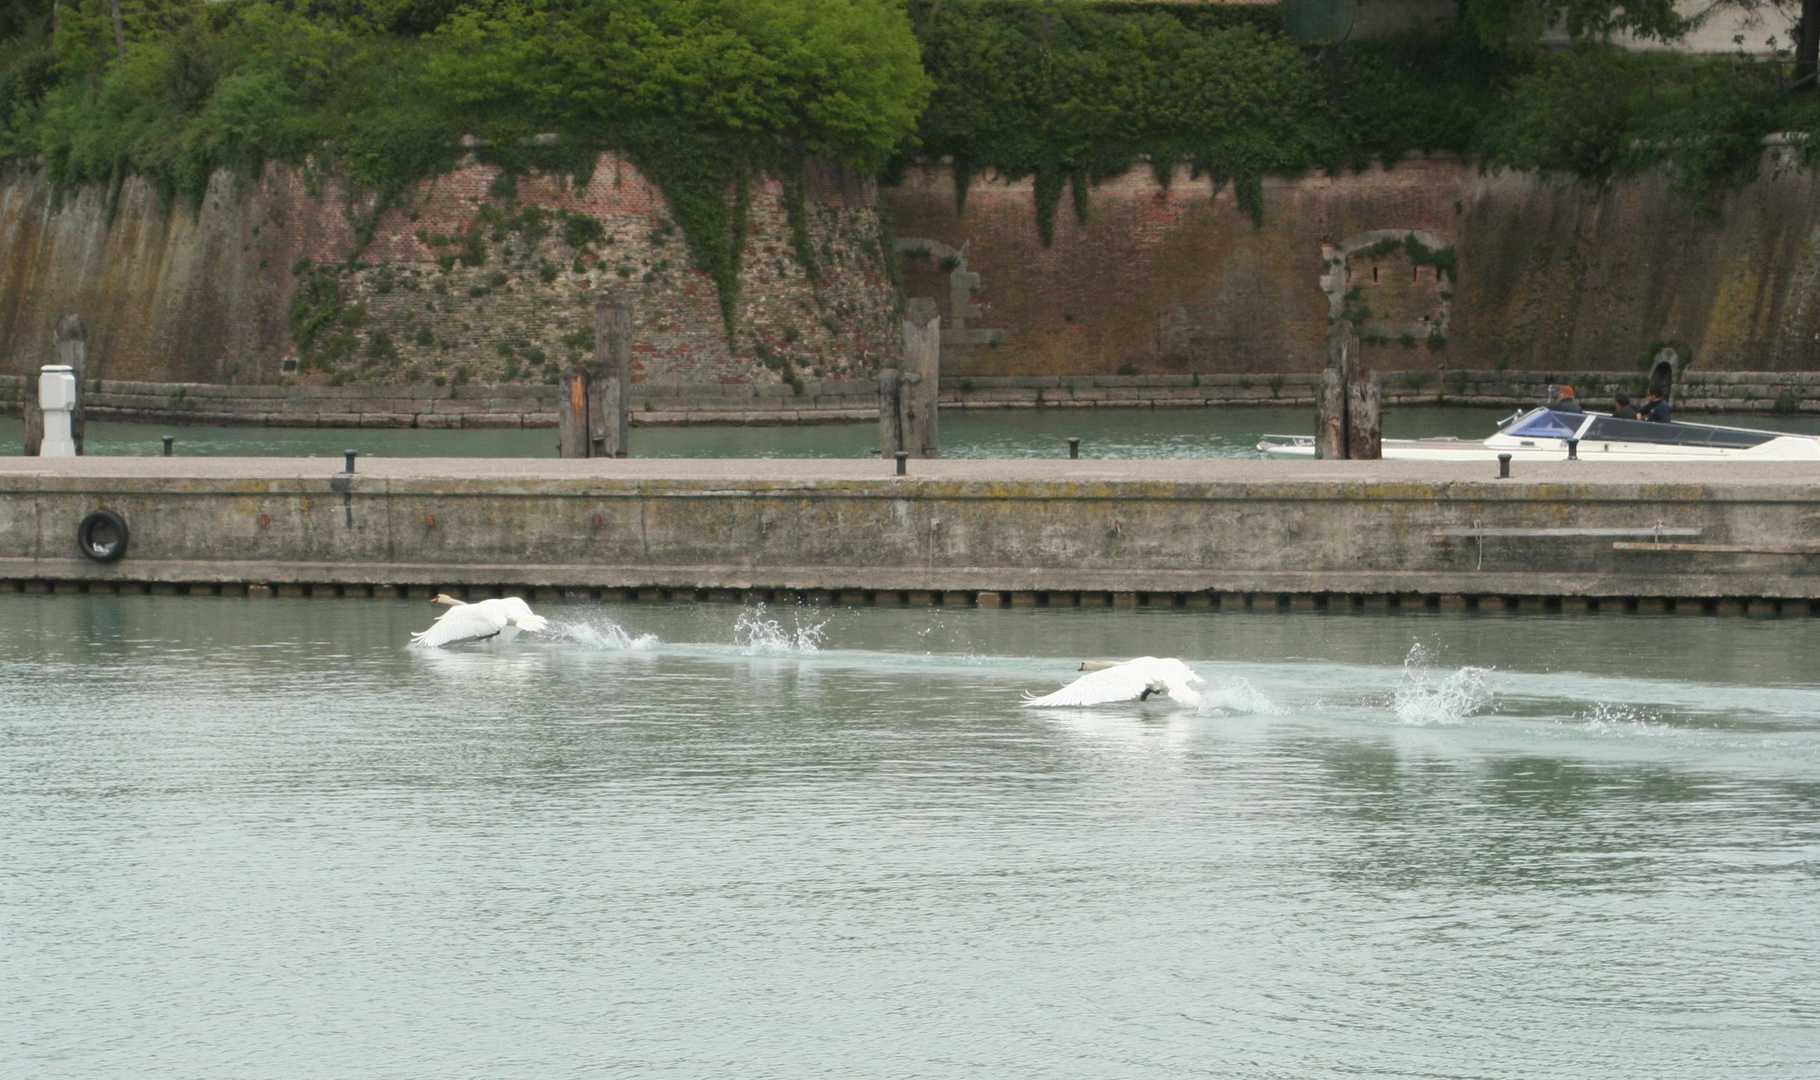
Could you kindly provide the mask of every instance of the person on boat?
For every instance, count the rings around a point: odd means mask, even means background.
[[[1561,385],[1558,390],[1554,399],[1547,407],[1554,411],[1573,413],[1582,413],[1584,410],[1577,400],[1574,389],[1571,385]]]
[[[1640,418],[1649,421],[1667,423],[1672,421],[1672,408],[1667,400],[1663,399],[1659,391],[1653,387],[1648,390],[1645,402],[1640,412]]]
[[[1614,419],[1621,419],[1636,420],[1641,418],[1639,413],[1633,405],[1630,396],[1623,392],[1618,392],[1614,397],[1614,407],[1611,414]]]

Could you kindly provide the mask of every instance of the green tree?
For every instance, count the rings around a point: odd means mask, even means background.
[[[780,140],[874,169],[910,135],[930,88],[902,10],[886,0],[499,0],[465,7],[436,31],[432,67],[436,88],[454,105],[475,111],[505,129],[548,130],[607,137],[654,122],[714,135]]]
[[[1679,39],[1690,27],[1689,20],[1677,11],[1675,0],[1461,0],[1459,8],[1461,23],[1475,33],[1486,48],[1494,50],[1533,47],[1547,29],[1558,28],[1574,42],[1603,42],[1617,32],[1663,42]]]
[[[1082,3],[952,1],[922,10],[917,29],[937,87],[921,125],[923,151],[953,157],[962,191],[972,170],[990,166],[1003,175],[1034,177],[1039,228],[1047,241],[1064,183],[1072,183],[1077,211],[1084,211],[1086,186],[1098,177],[1123,172],[1137,157],[1148,157],[1164,181],[1181,161],[1234,186],[1242,205],[1256,213],[1263,173],[1307,166],[1327,137],[1328,121],[1320,83],[1293,43],[1280,33],[1245,24],[1191,26],[1168,10],[1107,11]]]

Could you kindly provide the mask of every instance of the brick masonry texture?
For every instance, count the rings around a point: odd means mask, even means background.
[[[356,218],[372,206],[348,198],[335,181],[273,164],[259,180],[218,173],[200,206],[164,205],[146,183],[129,179],[111,208],[103,188],[54,192],[42,170],[13,168],[0,173],[0,346],[0,369],[18,374],[48,361],[53,327],[62,314],[80,313],[89,328],[91,373],[104,378],[262,385],[331,382],[321,369],[286,377],[285,360],[298,358],[289,319],[301,261],[337,280],[344,314],[322,336],[346,335],[348,358],[335,365],[341,380],[372,385],[467,381],[490,384],[553,381],[563,364],[586,357],[592,335],[592,293],[622,287],[635,295],[635,380],[781,382],[782,359],[803,379],[870,377],[897,349],[895,292],[870,184],[834,166],[811,166],[805,179],[808,231],[823,277],[811,282],[794,252],[780,183],[762,176],[752,187],[734,341],[728,342],[713,281],[694,269],[660,192],[621,157],[604,154],[589,181],[578,189],[552,177],[522,177],[510,197],[495,191],[500,169],[472,161],[428,182],[379,215],[371,240],[357,252]],[[606,237],[582,251],[567,245],[559,227],[527,230],[500,224],[527,207],[599,220]],[[484,264],[466,265],[454,258],[472,235],[487,249]]]
[[[893,218],[906,295],[935,297],[951,331],[957,295],[976,305],[958,324],[963,331],[998,331],[1002,341],[944,345],[944,373],[956,375],[1309,372],[1321,368],[1331,306],[1320,285],[1330,257],[1351,239],[1383,230],[1421,230],[1453,249],[1457,274],[1450,282],[1400,252],[1348,260],[1354,304],[1372,309],[1361,328],[1366,362],[1380,370],[1637,371],[1653,342],[1675,342],[1699,370],[1820,371],[1820,172],[1794,167],[1786,148],[1771,148],[1760,180],[1714,198],[1715,213],[1702,214],[1652,174],[1600,189],[1439,155],[1357,172],[1265,178],[1262,220],[1254,224],[1232,197],[1179,168],[1165,187],[1146,164],[1093,188],[1084,222],[1063,198],[1051,247],[1040,244],[1030,182],[978,177],[958,210],[950,169],[939,163],[913,168],[880,196]],[[961,252],[979,286],[969,294],[951,281]],[[1444,301],[1451,307],[1444,336],[1414,333],[1442,321]]]
[[[1640,374],[1653,343],[1674,343],[1695,374],[1820,372],[1820,171],[1795,167],[1786,148],[1770,148],[1762,176],[1700,213],[1653,175],[1597,189],[1439,155],[1357,172],[1267,178],[1261,222],[1181,169],[1163,186],[1146,165],[1093,188],[1084,222],[1063,199],[1052,247],[1040,244],[1029,182],[979,177],[959,210],[949,168],[918,165],[881,190],[833,167],[813,170],[808,185],[811,231],[824,279],[811,283],[794,255],[779,185],[763,180],[754,189],[735,340],[728,343],[711,282],[693,269],[659,193],[623,160],[608,154],[579,191],[546,177],[520,178],[513,198],[494,197],[498,170],[472,162],[428,183],[382,215],[355,266],[335,273],[348,317],[329,329],[351,338],[338,378],[372,386],[539,385],[585,350],[593,291],[631,288],[638,311],[635,379],[670,386],[780,386],[783,365],[811,384],[864,381],[898,356],[901,296],[933,296],[944,313],[944,373],[953,378],[1228,376],[1260,386],[1320,370],[1334,299],[1361,310],[1366,363],[1428,393],[1463,376]],[[74,311],[89,323],[93,375],[108,380],[265,386],[281,384],[298,260],[333,266],[354,247],[358,212],[330,180],[275,166],[257,180],[218,174],[200,207],[164,206],[148,186],[129,179],[112,208],[102,187],[54,192],[41,169],[0,170],[0,368],[16,374],[48,361],[55,320]],[[540,233],[497,224],[524,206],[600,220],[607,236],[589,252],[568,248],[558,227]],[[1420,234],[1452,252],[1454,274],[1442,273],[1361,238]],[[484,265],[460,266],[458,238],[474,233],[488,248]],[[802,411],[722,409],[652,409],[680,414]],[[331,383],[328,372],[308,371],[300,387]],[[1324,292],[1339,266],[1347,289]]]

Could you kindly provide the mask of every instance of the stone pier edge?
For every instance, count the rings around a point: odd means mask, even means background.
[[[262,598],[281,597],[345,597],[427,600],[440,591],[469,601],[511,594],[539,601],[766,603],[820,606],[930,606],[975,608],[1183,609],[1207,612],[1520,612],[1820,616],[1820,597],[1736,595],[1736,587],[1710,595],[1563,594],[1488,590],[1482,581],[1473,591],[1436,591],[1437,582],[1425,582],[1423,589],[1371,591],[1271,589],[1103,590],[907,589],[668,585],[538,585],[526,583],[528,567],[512,568],[513,573],[478,573],[472,568],[452,572],[397,574],[394,581],[357,581],[371,575],[370,569],[326,566],[239,575],[229,572],[217,580],[202,580],[195,566],[186,564],[163,576],[144,572],[109,579],[83,575],[81,567],[18,566],[19,560],[0,560],[0,594],[105,595],[176,595]],[[663,580],[647,574],[626,576],[624,580]]]
[[[375,459],[351,478],[324,459],[0,459],[0,591],[412,595],[439,589],[559,597],[1037,606],[1107,605],[1215,608],[1568,608],[1814,613],[1820,597],[1820,464],[1596,466],[1566,461],[1526,464],[1523,479],[1492,480],[1481,463],[1263,462],[921,461],[918,475],[894,478],[880,461],[771,461]],[[1695,530],[1698,542],[1649,548],[1586,532],[1569,541],[1497,541],[1477,547],[1461,526],[1493,529]],[[125,513],[135,537],[125,561],[102,565],[77,556],[73,529],[84,513],[102,506]]]

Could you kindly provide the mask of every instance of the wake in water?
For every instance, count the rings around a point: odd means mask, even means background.
[[[1204,714],[1227,715],[1283,715],[1289,710],[1278,704],[1244,678],[1240,677],[1203,691],[1197,710]]]
[[[761,603],[742,612],[736,621],[734,628],[734,645],[751,655],[778,655],[815,653],[820,651],[827,620],[806,625],[799,618],[793,617],[793,626],[787,630],[779,620],[768,616],[765,605]]]
[[[1472,666],[1463,667],[1437,680],[1427,665],[1430,654],[1421,644],[1414,644],[1404,662],[1402,675],[1394,692],[1392,703],[1396,715],[1403,723],[1415,725],[1441,725],[1458,724],[1491,704],[1493,696],[1487,678],[1490,669]]]
[[[652,649],[662,643],[657,635],[648,633],[635,636],[611,618],[601,617],[592,621],[551,623],[549,627],[550,636],[603,651],[643,651]]]
[[[1629,735],[1636,734],[1672,734],[1675,729],[1664,721],[1660,712],[1624,703],[1600,702],[1573,717],[1580,729],[1597,734]]]

